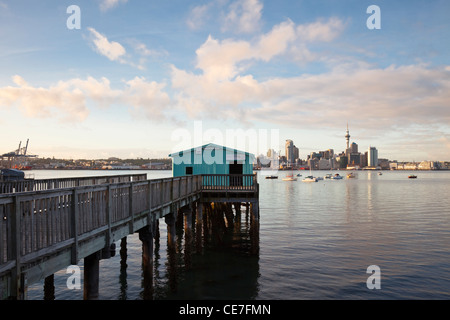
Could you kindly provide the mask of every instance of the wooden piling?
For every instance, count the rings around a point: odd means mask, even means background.
[[[99,263],[101,252],[96,252],[84,258],[84,300],[97,300],[99,296]]]
[[[44,283],[44,300],[55,300],[55,295],[54,278],[54,274],[51,275],[45,278]]]
[[[143,281],[143,300],[153,300],[153,227],[149,225],[139,230],[139,238],[142,242],[142,259]]]
[[[192,212],[191,208],[187,208],[183,211],[184,217],[184,226],[185,236],[184,240],[185,244],[184,256],[185,260],[185,266],[188,270],[191,266],[192,243]]]

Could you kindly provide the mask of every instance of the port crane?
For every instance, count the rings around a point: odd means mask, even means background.
[[[28,138],[26,144],[23,148],[22,146],[22,142],[21,140],[18,147],[16,150],[3,154],[0,156],[2,160],[2,166],[5,166],[3,162],[5,161],[6,158],[7,166],[5,167],[19,169],[25,167],[24,162],[26,162],[22,159],[30,158],[34,158],[38,156],[36,155],[28,154],[28,148],[29,140]],[[21,163],[16,163],[16,162],[20,162]]]

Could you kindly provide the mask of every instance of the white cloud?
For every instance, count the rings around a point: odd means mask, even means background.
[[[209,2],[208,4],[196,6],[190,12],[189,16],[186,21],[187,24],[189,28],[193,30],[197,30],[199,29],[204,25],[205,21],[209,20],[210,14],[209,10],[213,7],[214,3],[215,2]]]
[[[76,121],[81,121],[86,119],[89,113],[88,109],[85,105],[85,97],[79,89],[73,88],[71,90],[63,83],[59,83],[55,86],[47,88],[32,87],[21,77],[17,75],[13,77],[13,81],[16,85],[15,87],[9,86],[0,88],[0,106],[15,106],[26,116],[36,118],[47,118],[57,116],[61,116],[66,120],[72,119]]]
[[[120,3],[125,3],[129,0],[101,0],[99,5],[101,10],[104,11],[106,11],[115,7]]]
[[[126,60],[124,58],[126,54],[126,50],[120,43],[113,41],[109,41],[105,36],[98,32],[93,28],[89,27],[88,29],[92,36],[91,40],[95,47],[95,50],[100,54],[106,57],[112,61],[118,61],[125,64]]]
[[[196,67],[201,70],[200,74],[191,73],[172,66],[172,87],[178,92],[176,96],[178,107],[193,117],[199,116],[226,117],[241,117],[245,110],[244,105],[253,104],[261,105],[267,101],[279,101],[284,95],[289,94],[284,87],[276,88],[275,82],[259,82],[250,74],[246,74],[249,67],[263,63],[268,63],[277,56],[285,55],[287,58],[293,51],[303,47],[305,51],[304,56],[311,60],[316,57],[307,51],[305,41],[316,42],[331,41],[343,30],[344,24],[337,19],[333,18],[327,21],[322,21],[298,27],[291,19],[274,26],[270,31],[254,38],[250,41],[227,39],[220,41],[211,36],[196,50],[197,60]],[[336,30],[329,32],[332,27]]]
[[[168,94],[164,92],[165,84],[158,83],[154,81],[148,82],[143,77],[135,77],[135,78],[126,82],[126,88],[122,91],[120,99],[123,104],[133,107],[132,114],[138,117],[143,115],[150,120],[163,120],[169,118],[171,100]]]
[[[145,64],[149,56],[155,57],[165,55],[168,53],[163,50],[158,50],[150,49],[143,43],[135,39],[125,39],[132,48],[135,54],[133,55],[127,51],[123,45],[115,41],[111,41],[104,35],[100,33],[90,26],[88,29],[91,36],[89,40],[92,44],[96,52],[106,57],[111,61],[118,62],[122,64],[126,64],[141,70],[145,69]]]
[[[259,0],[237,0],[229,5],[229,10],[224,19],[223,31],[232,30],[238,33],[252,33],[258,31],[260,28],[263,5]]]
[[[95,106],[105,109],[114,105],[126,106],[132,114],[139,117],[144,116],[148,119],[158,121],[171,119],[170,110],[171,99],[165,91],[165,85],[137,77],[126,82],[122,89],[112,89],[109,81],[106,77],[99,80],[91,77],[84,79],[75,78],[64,81],[60,81],[55,85],[46,88],[30,86],[21,76],[14,76],[13,81],[17,86],[9,86],[0,88],[0,106],[16,107],[26,116],[32,118],[56,118],[78,122],[86,120],[90,112],[87,103],[89,101],[93,102]]]
[[[202,28],[206,22],[213,21],[220,24],[220,27],[223,32],[230,31],[239,34],[248,34],[260,31],[263,6],[260,0],[237,0],[228,4],[228,1],[218,0],[214,0],[203,5],[195,6],[189,13],[186,23],[189,28],[193,30],[198,30]]]
[[[214,38],[210,35],[207,39],[196,52],[197,58],[197,62],[196,67],[202,71],[204,77],[210,81],[222,81],[227,79],[231,79],[246,70],[255,62],[268,62],[277,56],[301,52],[303,59],[312,60],[317,56],[309,52],[304,41],[331,41],[343,30],[344,24],[338,19],[333,18],[328,21],[296,26],[290,19],[286,21],[274,26],[272,30],[255,38],[251,41],[228,39],[220,41]],[[300,59],[297,55],[293,60]],[[334,27],[334,32],[329,30]]]

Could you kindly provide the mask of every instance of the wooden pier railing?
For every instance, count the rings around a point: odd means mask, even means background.
[[[15,186],[15,190],[8,194],[0,194],[0,300],[17,287],[17,281],[26,281],[29,285],[71,264],[77,264],[78,260],[100,250],[108,248],[111,244],[131,234],[179,208],[202,198],[202,193],[216,190],[222,192],[258,192],[256,175],[198,175],[152,180],[147,180],[141,175],[126,176],[96,177],[87,178],[57,179],[41,180],[17,192],[21,187]],[[76,183],[78,186],[61,187]],[[27,280],[19,278],[25,274]],[[45,189],[36,191],[36,187]]]
[[[244,191],[256,191],[257,182],[255,174],[239,175],[216,174],[214,175],[202,175],[202,190],[221,190]]]
[[[43,179],[29,179],[17,181],[0,181],[0,194],[14,193],[19,192],[36,191],[63,188],[69,188],[81,186],[88,186],[101,184],[118,183],[126,182],[143,181],[147,180],[147,174],[134,174],[130,175],[121,175],[101,176],[83,177],[65,178]]]

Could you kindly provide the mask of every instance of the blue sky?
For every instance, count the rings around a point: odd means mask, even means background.
[[[165,157],[171,152],[210,142],[216,142],[259,154],[271,147],[283,151],[285,139],[292,139],[300,151],[301,159],[311,152],[331,148],[340,153],[345,147],[345,129],[348,121],[352,142],[358,143],[361,152],[372,146],[378,147],[380,157],[403,161],[450,160],[450,25],[449,21],[450,1],[311,1],[263,0],[159,1],[138,0],[46,1],[0,0],[0,153],[13,151],[21,140],[30,139],[29,151],[42,157],[81,158],[95,159],[115,156],[123,158],[142,158]],[[380,7],[381,30],[369,30],[365,22],[372,14],[365,12],[371,4]],[[71,4],[80,7],[81,29],[68,29],[67,20],[72,16],[66,10]],[[229,138],[242,132],[243,141]]]

